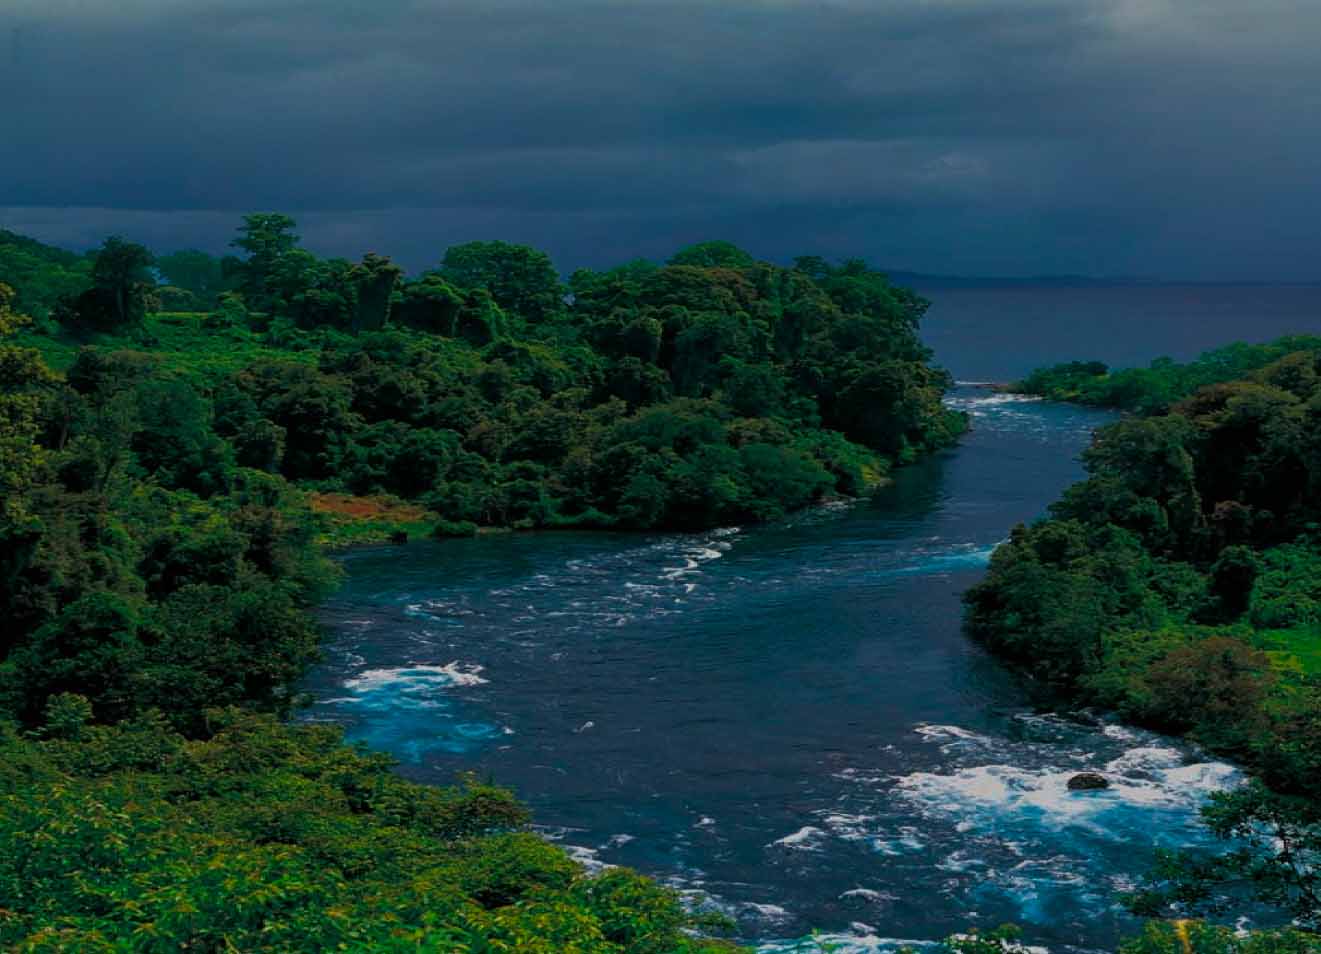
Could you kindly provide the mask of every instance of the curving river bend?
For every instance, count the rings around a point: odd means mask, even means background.
[[[636,866],[735,916],[743,936],[773,953],[818,928],[849,952],[892,951],[899,941],[931,941],[968,926],[1018,921],[1031,941],[1059,954],[1106,949],[1131,925],[1113,897],[1147,867],[1152,846],[1197,841],[1196,808],[1210,791],[1234,783],[1235,771],[1166,739],[1093,719],[1036,714],[1018,682],[961,635],[959,593],[979,577],[991,550],[1015,522],[1031,520],[1081,472],[1076,458],[1103,414],[959,387],[950,400],[974,414],[974,430],[958,448],[898,472],[896,483],[870,501],[822,508],[771,526],[686,535],[536,534],[351,552],[348,583],[324,609],[328,656],[306,685],[318,700],[307,717],[344,722],[351,737],[396,754],[410,777],[447,783],[457,770],[474,769],[520,791],[551,836],[588,862]],[[1099,767],[1118,780],[1107,793],[1071,794],[1064,787],[1070,773]]]

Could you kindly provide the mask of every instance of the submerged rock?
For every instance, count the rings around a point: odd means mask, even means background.
[[[1105,776],[1091,772],[1085,772],[1072,776],[1067,783],[1067,788],[1071,791],[1086,791],[1106,789],[1110,786],[1110,782]]]

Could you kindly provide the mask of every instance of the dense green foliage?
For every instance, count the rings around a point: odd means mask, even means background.
[[[1122,945],[1119,954],[1317,954],[1321,949],[1321,937],[1292,929],[1245,932],[1228,927],[1187,921],[1170,923],[1150,922],[1143,934]]]
[[[217,309],[205,316],[145,313],[154,291],[145,279],[154,259],[142,247],[111,238],[95,256],[90,287],[55,307],[63,326],[23,339],[60,367],[72,367],[79,344],[96,349],[75,361],[149,361],[183,406],[193,406],[197,440],[218,442],[217,473],[196,476],[185,486],[202,496],[225,490],[227,460],[323,491],[396,496],[421,502],[446,526],[693,528],[775,517],[833,494],[860,494],[880,483],[893,465],[954,440],[966,421],[940,403],[949,377],[932,366],[915,330],[927,304],[856,261],[835,267],[807,258],[790,270],[757,262],[724,242],[696,246],[665,267],[638,262],[605,272],[579,271],[564,285],[544,253],[500,242],[477,242],[447,250],[440,267],[408,280],[384,257],[369,254],[361,263],[319,259],[299,247],[293,220],[280,214],[248,215],[234,244],[246,257],[207,264],[202,253],[177,253],[154,263],[197,297],[213,296]]]
[[[1236,343],[1207,352],[1187,363],[1178,363],[1167,357],[1157,359],[1147,368],[1112,370],[1100,361],[1074,361],[1038,369],[1010,387],[1013,391],[1059,400],[1148,414],[1158,413],[1172,403],[1189,397],[1200,388],[1242,379],[1290,354],[1321,351],[1321,337],[1298,335],[1263,344]]]
[[[0,280],[18,293],[14,307],[17,312],[39,318],[46,318],[62,299],[72,299],[87,289],[91,283],[92,259],[4,230],[0,230]]]
[[[684,929],[701,924],[682,909],[676,894],[622,868],[589,877],[559,849],[526,830],[526,813],[507,792],[469,780],[454,788],[423,787],[394,776],[388,759],[345,747],[334,729],[292,728],[233,710],[209,710],[204,729],[188,740],[151,715],[109,727],[88,725],[78,696],[56,696],[39,738],[25,739],[0,726],[0,947],[8,951],[153,952],[434,952],[438,954],[681,954],[734,949],[726,944],[689,937]]]
[[[1219,797],[1204,812],[1212,829],[1235,847],[1212,861],[1168,857],[1136,904],[1145,912],[1223,906],[1225,884],[1280,908],[1304,926],[1321,927],[1321,789],[1321,463],[1321,354],[1314,339],[1286,339],[1276,345],[1225,348],[1186,367],[1207,370],[1237,355],[1249,364],[1274,356],[1244,379],[1212,384],[1144,417],[1126,419],[1101,429],[1083,458],[1089,477],[1068,490],[1043,521],[1017,529],[993,556],[988,577],[966,595],[969,631],[1001,655],[1073,699],[1113,709],[1129,720],[1190,737],[1246,763],[1267,784]]]

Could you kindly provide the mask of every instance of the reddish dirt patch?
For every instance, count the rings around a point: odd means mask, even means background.
[[[427,512],[418,506],[387,498],[375,497],[360,497],[342,494],[324,493],[313,493],[310,498],[310,506],[314,512],[325,513],[352,520],[376,520],[403,523],[424,521],[427,517]]]

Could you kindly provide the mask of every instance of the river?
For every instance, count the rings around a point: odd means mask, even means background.
[[[1063,954],[1109,950],[1132,927],[1115,897],[1148,867],[1154,846],[1202,842],[1195,810],[1210,792],[1236,783],[1236,770],[1170,740],[1081,714],[1037,712],[1022,684],[961,635],[959,594],[980,577],[990,552],[1016,522],[1034,519],[1081,472],[1077,457],[1104,413],[1001,396],[964,385],[949,400],[973,413],[974,429],[959,447],[900,471],[894,484],[870,500],[812,510],[778,524],[693,535],[535,534],[354,551],[345,557],[349,581],[324,608],[328,656],[305,686],[318,700],[305,717],[343,722],[351,737],[396,754],[407,776],[446,783],[460,770],[475,770],[515,789],[531,804],[544,830],[586,863],[635,865],[736,918],[741,937],[773,954],[815,929],[842,954],[877,954],[974,926],[1018,921],[1032,944]],[[939,360],[961,377],[1004,380],[1043,363],[1075,357],[1139,364],[1163,352],[1182,359],[1228,341],[1321,331],[1321,289],[1314,287],[935,288],[925,333]],[[1117,783],[1105,793],[1069,794],[1066,779],[1081,769],[1105,770]]]
[[[307,717],[344,722],[351,737],[395,754],[409,777],[441,783],[470,768],[514,788],[530,803],[544,831],[589,864],[623,864],[653,874],[736,918],[742,938],[777,952],[815,928],[850,952],[891,952],[900,940],[931,941],[970,925],[1023,924],[1032,942],[1060,953],[1104,949],[1133,924],[1116,906],[1115,896],[1147,867],[1153,845],[1202,840],[1195,809],[1209,792],[1234,782],[1235,770],[1160,737],[1085,717],[1035,712],[1023,685],[961,635],[959,593],[979,578],[991,550],[1016,522],[1032,519],[1080,473],[1077,456],[1103,413],[998,395],[964,386],[949,399],[974,413],[974,429],[959,447],[907,468],[876,499],[815,509],[774,525],[683,535],[543,533],[354,551],[345,557],[349,581],[322,611],[330,633],[326,658],[306,686],[319,700]],[[1118,782],[1106,793],[1068,793],[1065,781],[1082,768],[1106,771]]]

